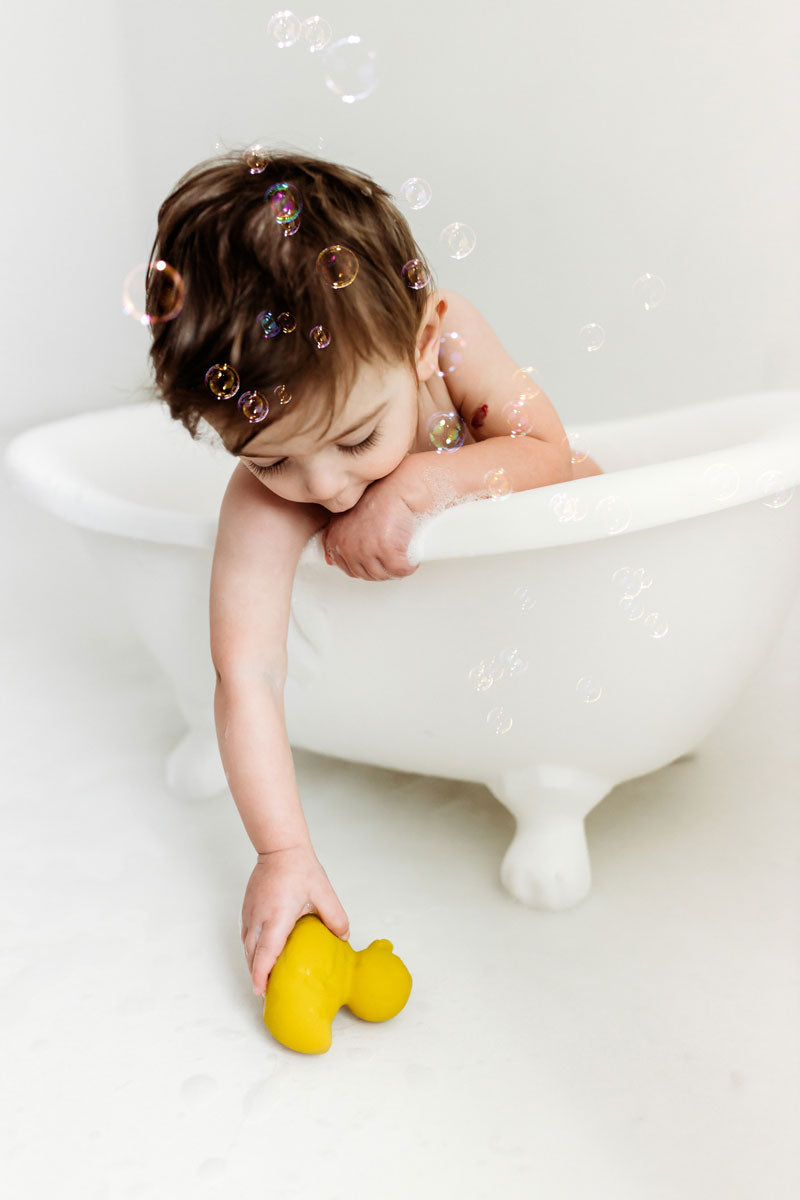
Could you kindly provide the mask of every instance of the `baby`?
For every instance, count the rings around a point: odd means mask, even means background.
[[[161,207],[147,288],[156,384],[172,414],[196,437],[202,417],[238,460],[222,501],[211,577],[210,650],[216,671],[215,721],[225,775],[257,859],[244,894],[241,935],[255,993],[263,994],[272,968],[298,918],[311,911],[344,940],[350,935],[347,915],[314,851],[299,796],[283,712],[287,633],[294,573],[305,543],[321,529],[327,563],[353,577],[375,581],[403,578],[417,569],[408,559],[408,545],[421,516],[468,498],[529,489],[602,473],[591,458],[574,467],[564,429],[550,400],[512,359],[476,307],[455,292],[436,289],[407,224],[385,190],[360,173],[302,154],[249,152],[200,164],[181,180]]]

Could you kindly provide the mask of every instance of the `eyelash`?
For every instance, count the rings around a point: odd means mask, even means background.
[[[288,460],[284,459],[269,466],[260,466],[250,463],[250,468],[258,477],[273,476],[281,472],[284,468]],[[375,445],[378,440],[378,432],[376,429],[362,442],[352,446],[340,446],[339,449],[347,453],[355,454],[360,453]]]

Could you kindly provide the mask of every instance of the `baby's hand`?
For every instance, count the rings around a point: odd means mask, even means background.
[[[241,936],[249,968],[252,976],[254,993],[264,995],[268,977],[297,920],[309,912],[315,912],[333,933],[345,939],[350,935],[348,918],[310,844],[301,845],[260,855],[248,882],[243,903]]]
[[[354,507],[343,513],[333,515],[323,533],[323,545],[327,562],[338,567],[350,576],[370,580],[384,580],[406,576],[417,570],[417,566],[410,564],[407,555],[408,546],[416,526],[416,515],[402,497],[390,475],[371,484]]]

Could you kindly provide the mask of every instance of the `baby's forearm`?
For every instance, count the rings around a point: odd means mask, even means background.
[[[412,510],[420,515],[442,507],[443,503],[456,503],[467,496],[489,495],[491,491],[489,475],[502,468],[513,493],[570,480],[572,475],[570,450],[530,437],[495,437],[461,447],[457,451],[448,453],[420,452],[408,455],[396,470],[402,481],[403,498]]]
[[[217,679],[214,708],[219,749],[229,786],[246,831],[257,853],[264,853],[311,841],[301,805],[285,723],[282,690],[278,684],[253,676],[230,678],[223,676]]]

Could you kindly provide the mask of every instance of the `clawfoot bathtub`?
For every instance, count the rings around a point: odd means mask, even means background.
[[[466,503],[434,516],[420,527],[413,546],[421,568],[407,579],[378,583],[351,579],[324,562],[317,537],[304,550],[296,577],[289,640],[290,675],[285,696],[289,739],[297,747],[381,766],[484,783],[517,819],[516,833],[500,867],[504,887],[525,904],[555,909],[578,903],[591,886],[583,818],[619,783],[658,769],[699,744],[728,709],[776,635],[800,579],[800,391],[778,391],[735,396],[672,411],[583,426],[580,441],[607,473],[507,497]],[[156,404],[150,401],[49,423],[19,434],[6,449],[6,467],[28,498],[82,529],[134,625],[172,682],[189,730],[167,760],[170,785],[190,795],[214,794],[227,786],[216,746],[208,630],[208,583],[218,507],[234,464],[212,439],[196,442]],[[111,445],[124,449],[107,461],[97,449]]]

